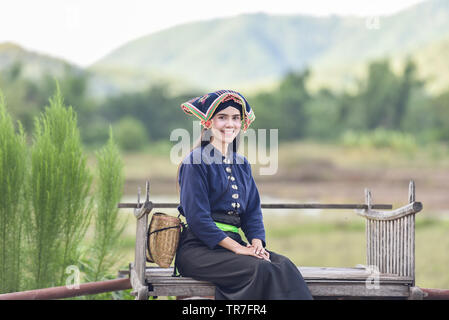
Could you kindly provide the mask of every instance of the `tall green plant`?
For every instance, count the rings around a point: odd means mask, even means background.
[[[91,218],[92,201],[88,197],[92,179],[86,164],[86,158],[83,154],[81,144],[76,115],[72,108],[65,106],[58,86],[56,93],[50,100],[50,107],[46,107],[45,112],[35,122],[34,145],[32,149],[31,180],[29,192],[32,198],[32,209],[30,213],[29,233],[31,241],[33,265],[32,270],[34,287],[45,287],[63,284],[66,267],[77,263],[80,257],[80,244],[85,234]]]
[[[117,247],[119,239],[125,227],[125,222],[120,222],[119,211],[117,205],[122,198],[124,181],[123,164],[118,147],[114,140],[111,128],[110,131],[109,140],[106,146],[96,153],[97,159],[98,171],[96,197],[97,208],[95,216],[95,229],[93,257],[93,281],[97,281],[108,275],[110,269],[117,260]]]
[[[18,126],[18,133],[16,133],[11,116],[6,111],[6,106],[4,98],[0,91],[0,293],[18,291],[21,286],[21,280],[23,245],[22,237],[23,235],[23,216],[26,209],[24,206],[23,195],[24,180],[26,173],[26,143],[25,134],[19,121]]]

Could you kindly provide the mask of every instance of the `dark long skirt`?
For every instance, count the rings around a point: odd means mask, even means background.
[[[268,250],[271,262],[251,256],[239,255],[221,247],[210,249],[187,228],[182,233],[176,257],[176,263],[179,273],[183,276],[211,282],[216,286],[215,299],[222,300],[311,300],[312,296],[301,274],[295,265],[286,257]],[[226,233],[242,245],[247,246],[236,233]]]

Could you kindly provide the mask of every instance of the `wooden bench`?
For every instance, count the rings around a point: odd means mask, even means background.
[[[422,210],[422,204],[415,201],[415,183],[410,180],[408,204],[395,210],[383,211],[378,210],[392,209],[392,205],[378,204],[372,204],[370,191],[365,188],[365,204],[262,204],[262,208],[269,209],[352,209],[366,219],[366,265],[358,265],[352,268],[316,267],[298,267],[309,287],[314,298],[350,298],[423,299],[423,292],[415,284],[415,214]],[[149,181],[146,185],[146,199],[144,203],[140,204],[140,189],[137,203],[120,203],[118,208],[134,208],[134,213],[137,220],[136,231],[135,260],[130,265],[128,272],[133,289],[132,294],[139,300],[144,300],[152,296],[214,296],[215,288],[213,284],[184,277],[173,277],[173,268],[160,268],[146,266],[146,249],[148,221],[148,216],[153,208],[175,208],[179,205],[175,203],[154,203],[149,200]]]

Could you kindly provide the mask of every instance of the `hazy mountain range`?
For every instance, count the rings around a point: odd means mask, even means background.
[[[417,62],[421,75],[431,79],[429,89],[436,92],[449,88],[449,0],[430,0],[389,16],[366,18],[340,16],[318,17],[302,15],[278,16],[263,14],[247,14],[234,17],[184,24],[139,38],[124,44],[84,70],[91,78],[91,91],[97,95],[107,95],[126,90],[138,90],[162,81],[170,83],[175,90],[194,88],[205,90],[214,90],[218,88],[228,88],[247,91],[275,85],[282,75],[291,70],[301,70],[308,67],[312,70],[311,87],[328,86],[335,89],[347,88],[354,85],[356,79],[363,76],[363,72],[368,61],[384,57],[391,57],[395,67],[399,68],[406,57],[411,55]],[[26,74],[37,76],[43,70],[58,74],[65,62],[54,58],[26,51],[13,44],[0,44],[0,70],[17,58],[24,62]]]

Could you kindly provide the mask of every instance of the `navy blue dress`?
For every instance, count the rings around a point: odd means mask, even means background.
[[[235,254],[217,244],[227,236],[246,246],[239,233],[221,230],[216,224],[216,215],[235,217],[239,218],[239,225],[249,243],[254,239],[261,239],[265,248],[266,242],[259,193],[252,175],[250,164],[245,157],[237,153],[232,153],[229,158],[224,157],[221,152],[210,144],[195,149],[186,157],[181,165],[179,174],[180,194],[180,203],[178,210],[185,216],[188,226],[182,233],[176,256],[176,265],[181,275],[211,282],[216,285],[215,299],[245,300],[278,299],[313,299],[302,276],[296,266],[287,258],[269,250],[271,262],[251,256]]]

